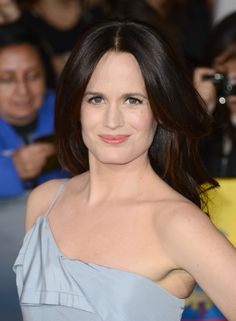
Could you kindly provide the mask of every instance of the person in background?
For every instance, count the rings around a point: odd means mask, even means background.
[[[205,67],[195,68],[194,77],[194,83],[197,90],[205,102],[208,110],[213,116],[214,120],[212,134],[202,142],[202,154],[204,162],[211,175],[215,177],[236,177],[236,12],[228,16],[213,28],[206,50]]]
[[[64,177],[65,173],[59,168],[55,158],[55,149],[52,136],[54,129],[54,93],[46,88],[46,83],[43,56],[36,39],[26,31],[19,22],[0,26],[0,198],[7,197],[14,197],[23,194],[26,190],[31,189],[45,181],[54,178]]]
[[[71,50],[79,36],[93,23],[98,19],[101,13],[102,12],[94,8],[91,10],[84,10],[86,7],[86,1],[80,0],[36,0],[32,1],[26,0],[0,0],[0,22],[11,21],[18,19],[22,20],[26,27],[35,32],[39,38],[43,39],[47,44],[51,53],[53,65],[55,69],[57,76],[59,76]]]

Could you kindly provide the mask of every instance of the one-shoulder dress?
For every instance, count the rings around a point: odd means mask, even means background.
[[[66,257],[62,254],[53,237],[48,221],[48,215],[64,187],[64,182],[60,187],[50,207],[45,215],[39,216],[36,222],[26,235],[21,249],[13,267],[16,274],[18,293],[24,321],[48,321],[52,320],[61,321],[180,321],[184,306],[184,300],[176,297],[169,293],[152,280],[139,274],[105,266]]]

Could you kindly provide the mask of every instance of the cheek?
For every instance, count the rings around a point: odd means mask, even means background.
[[[42,78],[42,80],[38,80],[38,81],[32,84],[31,85],[31,92],[35,94],[35,95],[39,95],[39,96],[41,95],[45,92],[46,88],[45,82]]]
[[[145,110],[146,111],[142,111],[132,116],[134,117],[130,117],[130,122],[134,128],[135,128],[141,132],[152,132],[156,126],[156,122],[150,112]]]
[[[81,120],[82,132],[84,135],[88,135],[90,131],[96,128],[101,122],[101,118],[99,114],[95,111],[88,108],[82,106],[81,109],[81,114],[80,118]]]
[[[31,96],[33,100],[33,106],[35,110],[39,109],[43,103],[44,96],[46,88],[45,86],[45,82],[42,80],[43,81],[38,81],[38,82],[31,85]]]
[[[0,87],[0,98],[1,96],[0,103],[0,112],[3,109],[5,109],[9,107],[10,107],[12,99],[13,98],[12,91],[8,89],[1,89]]]

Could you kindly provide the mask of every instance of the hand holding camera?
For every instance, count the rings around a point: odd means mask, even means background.
[[[227,74],[221,73],[216,72],[214,75],[209,75],[207,74],[203,76],[203,80],[211,80],[216,87],[218,97],[221,104],[224,104],[226,101],[225,97],[236,95],[236,92],[235,75],[231,74]]]
[[[236,73],[234,72],[229,74],[216,72],[214,69],[204,68],[197,68],[194,72],[194,83],[195,87],[205,102],[208,108],[209,112],[213,111],[217,101],[222,104],[226,104],[226,99],[227,97],[236,95]]]

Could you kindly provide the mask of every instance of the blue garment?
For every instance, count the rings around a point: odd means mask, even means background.
[[[91,263],[70,259],[62,254],[53,237],[48,221],[47,216],[63,188],[62,184],[56,198],[45,215],[39,216],[36,222],[26,235],[22,247],[14,265],[17,281],[17,285],[24,321],[44,321],[48,320],[67,321],[180,321],[185,301],[172,295],[148,278],[135,273]]]
[[[20,136],[11,125],[7,123],[4,119],[0,117],[0,197],[12,197],[21,195],[25,192],[23,183],[16,170],[13,160],[12,156],[16,149],[24,145],[25,144]],[[32,134],[30,138],[32,142],[36,139],[40,137],[52,134],[54,131],[54,112],[55,96],[52,92],[48,91],[45,95],[45,97],[42,105],[38,112],[37,121],[37,125],[35,130]],[[65,173],[60,170],[54,170],[43,174],[36,178],[38,185],[50,179],[56,178],[65,177]]]

